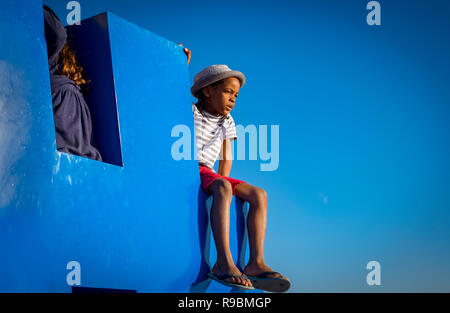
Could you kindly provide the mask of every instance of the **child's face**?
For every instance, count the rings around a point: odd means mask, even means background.
[[[228,115],[234,107],[239,92],[240,86],[240,80],[234,77],[230,77],[222,81],[222,83],[214,87],[210,86],[205,87],[203,91],[205,96],[208,102],[208,109],[214,114],[220,113],[226,115]]]

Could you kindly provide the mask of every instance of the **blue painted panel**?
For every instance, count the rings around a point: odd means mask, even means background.
[[[40,232],[45,198],[52,194],[52,171],[59,158],[56,152],[56,146],[46,51],[44,38],[42,6],[38,1],[27,0],[22,2],[12,1],[2,1],[2,8],[0,12],[0,82],[0,249],[0,291],[48,291],[51,284],[47,275],[49,267],[46,262],[46,241],[42,240],[45,235]]]
[[[66,264],[72,260],[80,262],[82,287],[130,289],[140,292],[187,292],[197,277],[200,263],[199,227],[198,223],[199,197],[206,197],[200,187],[197,161],[174,161],[171,156],[171,128],[178,123],[193,128],[186,59],[181,47],[108,13],[107,18],[121,140],[123,168],[113,165],[59,152],[56,147],[41,3],[34,1],[19,2],[8,0],[3,2],[0,14],[0,45],[5,48],[0,51],[0,182],[0,260],[0,292],[71,292],[66,282]],[[89,21],[84,30],[89,33]]]

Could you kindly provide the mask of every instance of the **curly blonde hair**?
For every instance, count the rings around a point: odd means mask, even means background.
[[[83,76],[83,66],[79,65],[74,51],[70,47],[69,43],[66,43],[61,51],[59,56],[60,68],[60,74],[66,76],[75,82],[75,84],[79,86],[87,84],[88,82]]]

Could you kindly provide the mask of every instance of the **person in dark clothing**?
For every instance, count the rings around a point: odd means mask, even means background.
[[[77,64],[76,58],[74,53],[70,48],[67,42],[67,35],[66,30],[57,16],[49,7],[44,6],[44,24],[47,47],[52,97],[56,137],[57,150],[63,152],[69,153],[100,161],[103,161],[99,152],[92,144],[92,124],[90,112],[87,104],[84,99],[81,89],[82,85],[86,84],[86,80],[82,76],[82,67]]]

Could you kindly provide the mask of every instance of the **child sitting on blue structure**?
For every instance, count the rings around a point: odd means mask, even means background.
[[[67,35],[66,30],[54,12],[48,7],[44,5],[45,39],[46,37],[50,76],[53,107],[56,136],[57,150],[63,152],[74,154],[96,160],[102,161],[102,158],[98,150],[92,145],[92,124],[90,112],[87,104],[84,99],[81,88],[86,82],[82,75],[82,67],[78,64],[74,53],[70,48],[67,42]]]
[[[288,290],[290,286],[289,280],[266,265],[263,254],[267,215],[267,195],[265,190],[229,176],[232,164],[231,146],[230,142],[237,138],[234,120],[229,113],[234,107],[240,88],[245,84],[245,75],[238,71],[232,71],[227,65],[212,65],[203,70],[195,76],[191,92],[198,100],[197,104],[193,104],[193,109],[201,183],[203,189],[209,194],[213,194],[213,202],[211,210],[211,226],[217,251],[217,260],[209,276],[220,283],[244,289],[259,289],[280,292]],[[247,225],[250,253],[249,261],[242,274],[234,263],[230,250],[229,243],[230,206],[233,195],[250,203],[250,207],[247,219]],[[219,162],[218,173],[214,172],[214,164],[220,153],[222,156]]]

